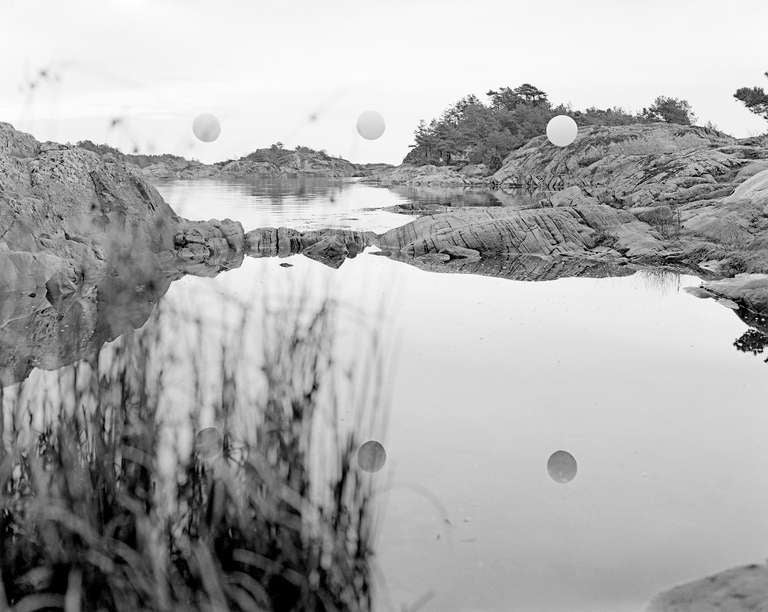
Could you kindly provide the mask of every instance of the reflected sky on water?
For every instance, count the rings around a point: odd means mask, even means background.
[[[386,462],[372,477],[380,480],[378,558],[383,579],[376,590],[381,611],[425,601],[424,610],[509,610],[512,601],[517,609],[549,611],[638,610],[659,590],[728,567],[762,559],[768,547],[768,489],[762,460],[767,423],[768,371],[761,357],[735,350],[732,343],[748,329],[732,312],[711,300],[701,301],[681,290],[699,282],[694,277],[642,272],[622,278],[567,278],[545,282],[525,282],[469,275],[435,274],[364,252],[335,271],[305,257],[253,260],[212,280],[187,277],[173,284],[166,298],[211,311],[201,292],[215,286],[248,300],[267,293],[276,299],[302,292],[334,296],[351,319],[376,322],[394,347],[395,366],[388,381],[391,409],[385,438]],[[304,228],[330,226],[380,230],[408,221],[408,217],[370,208],[402,204],[406,195],[361,184],[292,188],[193,181],[160,185],[164,196],[186,217],[228,217],[242,221],[247,230],[262,224]],[[556,449],[566,449],[578,463],[578,475],[564,487],[547,474],[547,460]],[[355,331],[341,322],[339,350],[354,356]]]

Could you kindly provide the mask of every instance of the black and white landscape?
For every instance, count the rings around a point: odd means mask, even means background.
[[[443,2],[239,2],[112,0],[97,3],[0,1],[0,611],[396,611],[681,612],[762,610],[768,606],[768,481],[764,465],[768,388],[768,70],[764,3],[623,3]]]

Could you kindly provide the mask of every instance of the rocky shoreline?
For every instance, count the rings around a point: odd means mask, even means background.
[[[699,128],[687,128],[678,135],[674,126],[628,126],[587,130],[570,152],[533,141],[510,156],[496,176],[519,182],[526,176],[559,176],[561,189],[548,191],[546,204],[524,208],[509,206],[470,206],[422,216],[382,234],[344,230],[297,231],[287,228],[258,228],[246,233],[239,222],[229,220],[191,221],[179,217],[153,188],[142,169],[108,153],[101,155],[80,147],[41,143],[6,124],[0,124],[0,324],[2,352],[2,383],[22,379],[33,366],[52,368],[82,357],[104,342],[142,324],[172,281],[186,274],[209,276],[240,265],[244,257],[282,256],[300,253],[336,268],[372,245],[383,255],[432,271],[483,274],[529,281],[566,276],[615,276],[628,274],[641,267],[660,267],[695,273],[708,281],[697,295],[729,301],[745,321],[759,329],[768,311],[768,149],[759,143],[741,144]],[[651,135],[685,139],[687,148],[659,154],[614,153],[612,149],[634,130],[642,128]],[[129,303],[128,316],[115,314]],[[708,144],[693,143],[691,134]]]

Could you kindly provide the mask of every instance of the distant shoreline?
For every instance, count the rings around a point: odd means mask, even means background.
[[[395,168],[391,165],[382,163],[356,164],[345,159],[331,156],[324,152],[305,147],[298,147],[294,149],[285,149],[279,143],[269,148],[258,149],[240,158],[220,161],[209,164],[171,154],[148,155],[135,153],[128,154],[108,145],[99,145],[87,140],[78,142],[75,146],[94,152],[101,156],[109,156],[139,168],[146,177],[154,179],[241,178],[255,177],[262,178],[299,177],[336,178],[362,177]]]

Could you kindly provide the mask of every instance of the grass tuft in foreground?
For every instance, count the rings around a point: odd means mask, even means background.
[[[157,314],[143,329],[108,346],[89,364],[77,364],[32,383],[6,389],[2,398],[0,461],[0,609],[87,611],[188,610],[370,610],[371,603],[372,516],[370,482],[356,465],[357,434],[338,427],[339,396],[333,354],[334,308],[327,302],[312,312],[283,310],[264,314],[261,363],[245,368],[241,346],[254,338],[244,317],[239,328],[211,352],[201,339],[196,353],[165,349],[183,344],[168,336],[167,315]],[[215,426],[204,427],[205,384],[200,373],[211,366],[198,356],[216,354],[216,393],[209,405]],[[194,408],[179,412],[179,380],[195,399]]]

